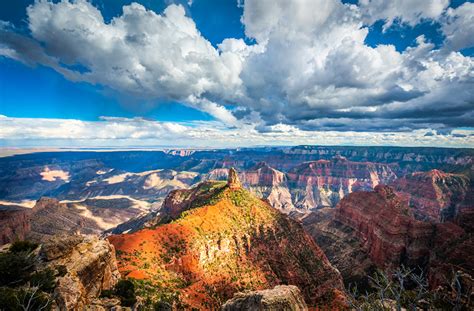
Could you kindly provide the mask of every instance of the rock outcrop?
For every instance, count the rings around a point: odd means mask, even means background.
[[[264,162],[260,162],[255,166],[247,170],[241,172],[239,175],[241,182],[245,188],[249,189],[252,193],[259,197],[266,199],[274,207],[285,213],[288,213],[294,210],[291,195],[288,187],[286,174],[271,167]],[[222,168],[220,169],[215,169],[204,176],[204,180],[223,180],[227,178],[228,173],[227,169]]]
[[[234,168],[230,168],[229,171],[227,183],[227,185],[230,189],[237,190],[235,189],[240,189],[242,186],[239,179],[238,175],[235,169]]]
[[[279,311],[298,311],[309,310],[300,291],[296,286],[286,286],[277,286],[272,289],[246,292],[233,294],[235,296],[224,304],[221,309],[223,311],[237,311],[256,310]]]
[[[159,279],[161,291],[178,292],[179,296],[174,303],[175,307],[210,309],[217,308],[234,294],[244,289],[257,290],[270,288],[282,284],[296,285],[300,288],[307,303],[312,306],[329,306],[339,303],[343,287],[342,280],[337,270],[332,267],[321,250],[304,231],[301,225],[272,207],[265,201],[258,199],[242,188],[231,188],[226,182],[206,182],[193,189],[173,191],[165,201],[163,212],[173,216],[174,221],[153,228],[140,230],[131,234],[109,236],[109,240],[119,251],[119,268],[127,277],[145,280],[152,283]]]
[[[107,240],[103,240],[93,237],[72,236],[61,238],[55,237],[50,239],[42,245],[40,254],[44,259],[46,266],[55,269],[62,267],[64,274],[58,278],[54,294],[56,305],[61,310],[83,310],[89,303],[98,298],[102,290],[111,289],[116,283],[120,277],[115,257],[115,249]]]
[[[30,209],[19,206],[10,205],[6,206],[4,205],[0,205],[0,245],[6,244],[18,240],[24,240],[27,235],[30,231]]]
[[[409,174],[393,182],[392,186],[398,194],[408,201],[411,209],[412,209],[415,217],[420,220],[438,222],[453,220],[458,212],[460,204],[464,201],[469,191],[473,191],[470,187],[470,182],[467,176],[460,174],[455,174],[445,173],[436,169],[426,172],[417,172]]]
[[[344,225],[352,229],[373,262],[377,265],[383,267],[398,267],[401,263],[412,266],[425,265],[431,246],[431,240],[436,230],[432,224],[415,220],[410,214],[410,210],[405,201],[396,195],[391,187],[378,185],[373,192],[355,192],[341,201],[336,210],[335,218]]]

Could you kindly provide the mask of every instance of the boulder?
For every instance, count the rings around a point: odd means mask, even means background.
[[[290,311],[309,310],[298,287],[291,285],[281,285],[275,287],[272,289],[236,293],[233,298],[227,301],[222,307],[222,311],[259,310]]]

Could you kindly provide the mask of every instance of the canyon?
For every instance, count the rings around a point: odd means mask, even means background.
[[[60,152],[19,155],[0,159],[0,245],[27,239],[43,245],[52,239],[82,239],[62,255],[66,264],[75,248],[97,250],[104,249],[102,257],[113,272],[113,281],[90,294],[76,279],[59,288],[74,287],[81,293],[79,298],[67,297],[56,303],[105,308],[104,304],[119,306],[116,297],[106,301],[99,297],[101,291],[110,289],[117,282],[119,271],[124,280],[131,279],[142,297],[165,302],[175,307],[218,308],[228,300],[229,311],[259,300],[285,304],[289,301],[298,308],[332,306],[344,307],[347,301],[345,291],[351,283],[370,290],[368,277],[378,270],[391,271],[402,266],[423,270],[432,289],[449,287],[453,272],[464,289],[474,287],[474,242],[472,236],[474,229],[473,151],[468,149],[455,149],[380,147],[335,147],[299,146],[288,147],[217,150],[186,150],[98,152]],[[278,286],[296,285],[303,300],[299,299],[296,291]],[[470,296],[463,291],[464,302]],[[101,279],[105,272],[97,272]]]

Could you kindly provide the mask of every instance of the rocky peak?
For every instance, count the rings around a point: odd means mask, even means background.
[[[230,189],[239,189],[242,187],[237,173],[235,169],[230,167],[228,175],[228,179],[227,184]]]
[[[119,251],[119,268],[127,277],[152,281],[157,279],[166,290],[178,293],[177,304],[185,304],[198,309],[219,309],[222,302],[232,298],[233,294],[245,288],[251,290],[258,290],[282,284],[291,284],[299,287],[307,304],[315,306],[322,301],[329,306],[335,303],[343,289],[343,284],[339,272],[333,268],[321,250],[297,222],[273,208],[266,202],[254,196],[240,185],[235,170],[231,169],[229,173],[229,182],[204,182],[193,189],[176,191],[170,194],[165,201],[166,209],[172,211],[188,211],[174,214],[179,215],[174,221],[128,234],[110,236],[109,240]]]

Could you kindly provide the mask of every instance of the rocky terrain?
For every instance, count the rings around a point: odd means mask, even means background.
[[[472,168],[474,152],[470,149],[416,148],[388,147],[345,147],[300,146],[296,147],[257,148],[212,150],[123,151],[109,152],[49,152],[18,155],[0,158],[0,200],[17,201],[28,199],[37,200],[44,195],[61,199],[80,200],[100,195],[127,195],[137,198],[158,199],[167,195],[164,192],[184,186],[188,187],[199,180],[201,175],[209,174],[213,169],[235,167],[241,172],[255,169],[259,163],[264,162],[273,169],[285,173],[304,163],[343,157],[352,162],[362,162],[390,164],[390,168],[398,177],[418,171],[426,171],[434,168],[449,172],[466,172]]]
[[[282,286],[280,285],[270,289],[240,293],[235,294],[233,298],[226,302],[221,309],[225,311],[263,310],[299,311],[308,310],[308,308],[297,286]]]
[[[430,275],[431,287],[447,282],[451,278],[453,271],[460,271],[471,278],[474,270],[473,262],[474,244],[472,237],[472,230],[473,216],[472,209],[465,209],[453,221],[442,223],[425,222],[415,219],[410,208],[404,198],[398,195],[391,187],[378,185],[373,192],[355,192],[342,199],[336,209],[322,210],[309,215],[300,216],[306,228],[321,247],[330,260],[340,271],[346,283],[357,282],[364,284],[365,277],[376,268],[393,269],[403,265],[410,267],[419,267],[427,270]]]
[[[51,237],[43,241],[40,245],[22,242],[5,247],[0,251],[0,306],[3,310],[6,306],[12,310],[84,310],[88,309],[101,310],[99,306],[106,302],[100,299],[100,292],[113,288],[121,276],[117,268],[114,248],[108,241],[99,239],[95,237],[67,236],[65,237]]]
[[[65,267],[66,274],[58,278],[55,290],[55,299],[60,310],[75,310],[83,308],[95,299],[99,297],[102,290],[110,289],[116,284],[120,277],[115,258],[115,251],[113,246],[105,240],[100,240],[97,238],[84,238],[80,236],[73,236],[65,238],[52,238],[41,246],[41,255],[44,259],[48,267]]]
[[[0,245],[10,243],[16,240],[24,240],[26,236],[30,230],[30,216],[29,209],[20,206],[12,205],[0,205]]]
[[[398,179],[391,185],[398,194],[408,201],[410,207],[417,219],[436,222],[440,222],[454,219],[461,205],[464,202],[469,191],[474,191],[471,188],[469,179],[466,175],[446,173],[436,169],[426,172],[417,172],[409,174]]]
[[[284,212],[291,212],[294,208],[289,188],[286,174],[271,167],[263,161],[255,166],[247,170],[240,172],[239,177],[245,187],[258,197],[267,199],[272,206]],[[228,169],[224,168],[214,169],[203,177],[204,180],[225,180],[228,176]]]
[[[293,290],[269,290],[275,286],[296,284],[308,307],[335,305],[344,301],[342,281],[368,288],[367,276],[378,269],[393,270],[401,265],[420,268],[427,274],[431,289],[446,288],[453,293],[453,284],[462,284],[464,301],[470,301],[469,288],[474,288],[474,239],[474,191],[472,175],[474,151],[467,149],[407,148],[391,147],[339,147],[299,146],[291,147],[215,150],[188,150],[93,152],[57,152],[29,154],[0,158],[0,245],[27,238],[42,244],[60,235],[80,240],[62,256],[65,266],[75,253],[88,254],[89,250],[104,254],[112,251],[96,236],[107,236],[118,249],[118,267],[124,276],[131,278],[139,296],[148,301],[177,307],[218,308],[228,300],[237,309],[249,304],[264,307],[267,301],[285,304],[290,293],[298,300]],[[119,305],[117,295],[111,294],[109,300],[97,299],[98,290],[90,289],[75,277],[60,286],[58,272],[55,267],[56,288],[64,288],[66,296],[54,303],[87,305],[100,310]],[[74,288],[74,292],[66,292],[66,288]],[[77,291],[82,298],[74,298]],[[227,168],[238,167],[238,172]]]
[[[105,231],[113,228],[129,220],[143,215],[144,216],[150,212],[151,207],[127,198],[120,197],[118,198],[87,199],[83,201],[65,202],[61,202],[56,199],[43,197],[31,208],[26,208],[21,206],[7,205],[0,205],[0,238],[0,245],[12,242],[18,240],[30,239],[36,241],[40,241],[51,236],[79,234],[88,235],[100,235]]]
[[[302,229],[301,225],[257,198],[241,187],[235,172],[231,170],[228,182],[206,182],[191,190],[175,190],[164,202],[163,213],[170,216],[174,221],[160,225],[155,228],[143,229],[130,234],[109,236],[109,240],[117,249],[120,270],[127,277],[143,281],[144,287],[155,285],[159,292],[150,292],[151,297],[169,295],[171,291],[178,294],[173,302],[176,307],[217,308],[238,291],[267,289],[282,284],[290,284],[299,287],[307,304],[311,306],[335,306],[343,302],[343,288],[341,276],[330,264],[321,250]]]
[[[296,167],[288,172],[288,182],[293,202],[297,208],[304,211],[316,208],[327,207],[334,207],[343,197],[352,192],[357,191],[371,190],[379,184],[386,184],[397,178],[389,165],[384,164],[361,162],[352,162],[342,157],[336,157],[330,160],[322,160],[304,163]]]
[[[314,209],[326,207],[333,207],[346,195],[354,191],[370,190],[381,183],[386,185],[397,178],[390,165],[364,162],[352,162],[342,157],[336,157],[329,160],[322,160],[303,163],[293,168],[286,173],[277,170],[262,162],[251,168],[240,173],[240,177],[244,186],[257,196],[267,199],[273,207],[277,208],[286,213],[294,211],[305,212]],[[203,179],[222,180],[227,177],[227,169],[213,169],[209,174],[205,175]]]

